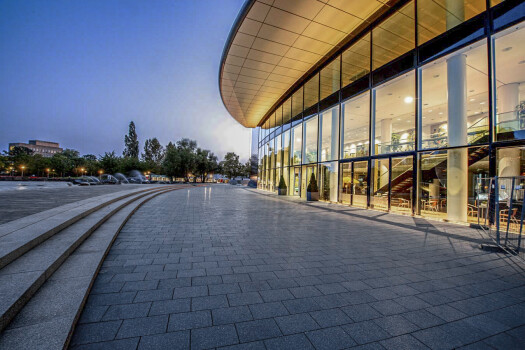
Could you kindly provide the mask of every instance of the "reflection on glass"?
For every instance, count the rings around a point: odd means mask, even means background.
[[[291,99],[289,98],[283,103],[282,108],[283,121],[283,125],[290,122],[291,118]]]
[[[339,56],[336,58],[325,67],[321,70],[320,77],[320,89],[321,87],[320,96],[321,100],[340,90],[340,58]]]
[[[319,76],[320,75],[316,74],[304,85],[304,110],[318,103],[319,99]]]
[[[414,2],[412,1],[395,13],[372,30],[373,41],[372,54],[373,69],[378,68],[415,48],[415,31],[414,8]]]
[[[314,116],[304,123],[304,144],[303,159],[303,163],[313,163],[317,161],[317,147],[318,125],[318,116]]]
[[[414,104],[415,88],[414,84],[415,76],[414,72],[411,72],[382,85],[376,89],[375,110],[375,138],[374,142],[376,154],[392,153],[410,151],[414,149],[415,131],[415,119]]]
[[[293,165],[297,165],[301,164],[302,144],[302,132],[303,124],[298,125],[292,129],[291,140],[292,140],[291,145],[292,146],[291,151],[292,158],[291,163]]]
[[[403,213],[411,213],[412,204],[411,201],[413,178],[413,156],[408,156],[406,157],[392,158],[391,181],[391,200],[390,207],[391,211]]]
[[[284,180],[287,187],[288,192],[289,192],[290,184],[290,168],[288,167],[283,167],[282,171],[282,175]],[[280,182],[280,177],[279,180]]]
[[[452,146],[463,146],[469,144],[488,143],[488,79],[487,48],[484,40],[429,64],[423,67],[421,76],[422,82],[421,142],[422,148],[436,148]]]
[[[285,166],[289,166],[290,164],[290,130],[286,130],[282,135],[283,141],[283,165]]]
[[[366,75],[370,72],[370,33],[367,33],[364,37],[360,39],[342,54],[342,86],[345,86],[357,80]]]
[[[389,176],[390,172],[389,165],[389,159],[388,158],[384,159],[377,159],[373,161],[372,190],[370,201],[370,207],[374,209],[381,210],[388,210],[389,181]]]
[[[301,192],[300,190],[301,198],[306,199],[307,195],[307,188],[313,173],[315,176],[315,178],[319,186],[319,178],[317,172],[317,165],[303,165],[302,168],[301,190]]]
[[[361,161],[359,162],[354,162],[353,167],[353,177],[352,181],[353,183],[352,206],[367,208],[367,199],[368,177],[368,161]]]
[[[338,166],[337,162],[330,162],[328,163],[323,163],[319,164],[319,181],[320,199],[326,201],[337,202],[337,192],[338,170]]]
[[[282,166],[282,139],[281,135],[280,135],[275,138],[276,142],[275,148],[276,152],[276,163],[275,167],[278,168]]]
[[[486,0],[418,0],[418,43],[421,44],[449,30],[486,10]]]
[[[294,118],[300,114],[303,110],[303,87],[301,87],[293,94],[292,99],[292,117]]]
[[[496,117],[496,139],[499,141],[506,140],[525,139],[525,48],[523,44],[525,41],[525,25],[522,23],[498,34],[494,40],[495,63],[496,105],[497,110]]]
[[[369,92],[367,92],[343,103],[342,108],[341,142],[342,146],[341,153],[341,158],[363,157],[368,156],[369,142],[369,118],[370,104],[369,100],[370,96]]]
[[[301,171],[301,167],[295,167],[290,173],[290,182],[291,186],[289,188],[289,195],[298,196],[299,196],[300,192]]]
[[[340,166],[340,171],[341,175],[340,175],[339,198],[339,202],[345,204],[351,204],[352,179],[352,163],[342,163]]]
[[[319,147],[319,161],[328,161],[337,159],[339,131],[339,107],[337,106],[325,111],[320,114]]]

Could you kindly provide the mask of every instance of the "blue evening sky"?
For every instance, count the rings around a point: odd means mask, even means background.
[[[124,136],[131,120],[136,123],[141,149],[146,138],[158,137],[162,144],[185,137],[196,139],[199,145],[212,150],[222,157],[227,151],[235,151],[243,160],[249,157],[251,131],[241,126],[228,114],[221,101],[218,88],[218,72],[222,50],[234,20],[243,4],[242,0],[0,0],[0,150],[7,149],[8,142],[26,142],[30,139],[57,141],[64,147],[76,149],[83,154],[102,154],[106,151],[122,152]]]

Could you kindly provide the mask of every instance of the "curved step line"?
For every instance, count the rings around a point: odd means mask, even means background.
[[[162,188],[160,189],[151,190],[144,193],[139,193],[139,195],[127,201],[111,211],[98,221],[84,233],[70,246],[45,270],[42,273],[27,289],[20,297],[20,298],[7,309],[3,315],[0,315],[0,331],[2,331],[20,311],[24,306],[45,282],[82,243],[97,229],[105,222],[123,208],[140,199],[151,194],[155,195],[167,191],[174,190],[171,188]],[[130,196],[125,196],[125,198]]]

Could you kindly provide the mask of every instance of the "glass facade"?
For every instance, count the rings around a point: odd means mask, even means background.
[[[358,207],[458,222],[475,222],[481,209],[479,179],[495,176],[525,176],[525,47],[525,25],[523,15],[488,14],[488,11],[512,11],[516,8],[503,1],[491,1],[489,10],[485,0],[419,0],[404,2],[357,36],[309,76],[302,85],[291,92],[283,103],[261,125],[259,144],[259,188],[274,191],[282,173],[288,188],[288,195],[306,198],[306,188],[313,174],[316,178],[320,200]],[[490,25],[493,17],[498,17],[498,25]]]

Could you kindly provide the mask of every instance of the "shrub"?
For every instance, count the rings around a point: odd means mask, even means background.
[[[287,189],[287,188],[283,175],[281,175],[280,180],[278,186],[279,189]]]
[[[318,192],[318,187],[314,172],[312,175],[309,182],[307,189],[308,192]]]

